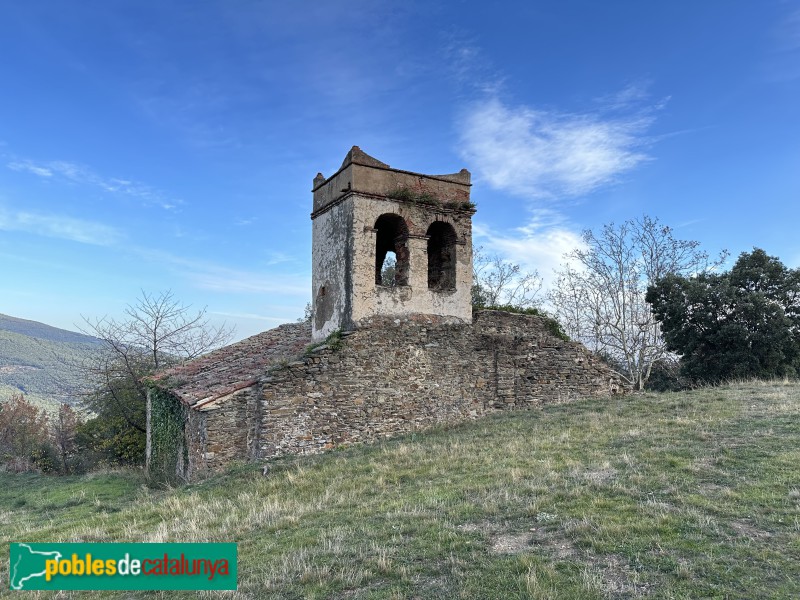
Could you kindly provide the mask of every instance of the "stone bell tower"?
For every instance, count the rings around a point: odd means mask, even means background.
[[[476,207],[470,201],[470,173],[465,169],[451,175],[427,175],[394,169],[353,146],[338,171],[326,179],[320,172],[313,180],[312,257],[313,339],[321,340],[337,329],[350,329],[371,316],[421,314],[445,316],[471,322],[472,252],[471,219]]]

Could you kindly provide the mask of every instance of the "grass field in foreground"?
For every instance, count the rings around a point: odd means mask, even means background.
[[[239,545],[239,591],[224,594],[231,598],[740,598],[800,598],[800,384],[748,383],[672,394],[649,394],[548,406],[540,410],[502,414],[463,425],[317,456],[280,459],[266,478],[255,466],[242,466],[212,480],[173,490],[149,490],[135,475],[122,473],[66,478],[0,474],[0,539],[11,541],[236,541]],[[8,590],[8,545],[0,546],[1,585]],[[79,597],[102,597],[100,592]]]

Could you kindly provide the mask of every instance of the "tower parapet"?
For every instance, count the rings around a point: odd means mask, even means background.
[[[471,219],[476,209],[470,198],[470,173],[465,169],[453,174],[429,175],[394,169],[354,146],[348,153],[339,170],[328,178],[318,173],[313,182],[312,257],[313,338],[319,340],[339,329],[350,329],[372,316],[398,316],[418,313],[452,318],[469,322],[471,318],[472,258]]]

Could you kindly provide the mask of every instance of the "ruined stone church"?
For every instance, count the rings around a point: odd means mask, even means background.
[[[373,441],[437,424],[458,422],[501,410],[527,408],[578,397],[610,395],[622,390],[619,376],[580,344],[558,338],[544,317],[495,311],[474,311],[471,305],[472,271],[471,219],[476,210],[470,198],[470,173],[466,170],[447,175],[427,175],[394,169],[353,146],[338,171],[328,177],[319,174],[313,179],[312,240],[312,323],[289,323],[246,339],[154,376],[148,383],[147,469],[165,472],[190,481],[239,460],[264,460],[287,454],[315,453],[345,444]]]

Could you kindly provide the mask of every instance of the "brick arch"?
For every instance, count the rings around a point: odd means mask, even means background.
[[[428,227],[427,234],[428,289],[438,291],[445,291],[454,290],[456,286],[456,246],[457,236],[453,225],[444,221],[435,221]]]
[[[396,257],[395,278],[395,286],[408,286],[409,264],[410,255],[408,245],[409,229],[405,219],[394,213],[384,213],[376,220],[374,228],[376,232],[375,265],[375,279],[376,285],[380,285],[382,268],[387,254],[392,251]]]

